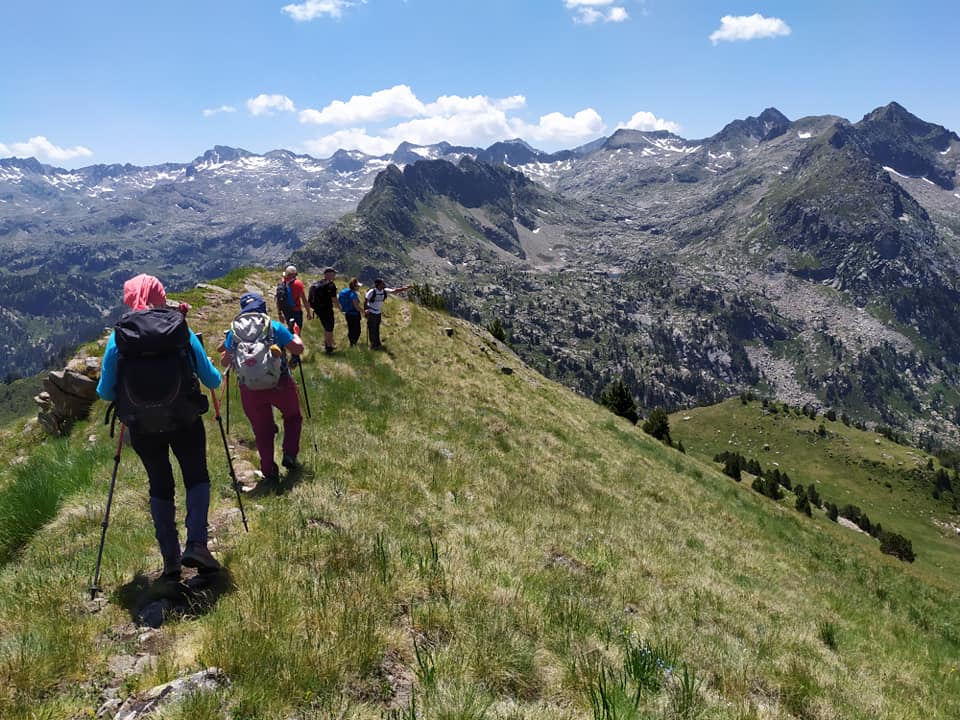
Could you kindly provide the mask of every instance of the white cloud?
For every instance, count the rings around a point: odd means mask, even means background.
[[[563,0],[566,8],[573,11],[573,19],[575,23],[589,25],[600,21],[618,23],[628,20],[630,15],[623,6],[613,4],[619,0]]]
[[[261,94],[246,101],[246,105],[251,115],[257,116],[264,115],[273,115],[274,111],[295,112],[295,107],[293,102],[288,96],[277,94]]]
[[[366,96],[353,96],[347,101],[335,100],[321,110],[307,109],[299,112],[299,118],[302,123],[341,125],[355,125],[361,123],[378,121],[394,117],[415,117],[424,113],[424,106],[407,85],[397,85],[389,89],[378,91]]]
[[[708,37],[715,46],[721,41],[737,41],[791,35],[791,29],[786,22],[778,18],[767,18],[758,13],[748,16],[732,16],[728,15],[721,18],[721,26]]]
[[[629,121],[620,124],[618,127],[644,131],[649,131],[666,130],[677,135],[681,132],[681,128],[678,123],[656,117],[654,113],[647,111],[639,111],[633,115]]]
[[[365,3],[366,0],[307,0],[298,4],[290,4],[283,7],[282,11],[298,22],[306,22],[321,17],[326,16],[337,19],[342,17],[344,10],[352,6]]]
[[[36,157],[42,159],[59,162],[66,161],[80,157],[88,157],[93,155],[92,151],[83,146],[76,146],[72,148],[64,148],[53,144],[45,136],[35,136],[24,142],[16,142],[9,145],[0,142],[0,156]]]
[[[525,107],[526,103],[526,99],[525,96],[519,95],[515,95],[510,97],[498,100],[495,105],[498,109],[506,111],[518,109]]]
[[[204,117],[209,117],[214,116],[218,114],[225,113],[231,113],[236,112],[236,108],[234,106],[226,105],[222,105],[216,108],[211,108],[203,109],[202,113]]]
[[[461,145],[484,146],[500,140],[522,137],[532,141],[554,145],[596,137],[605,127],[600,115],[590,107],[570,116],[555,112],[541,116],[535,125],[508,114],[526,105],[526,98],[519,95],[499,99],[485,96],[442,96],[429,103],[423,103],[411,93],[403,107],[410,114],[416,106],[420,108],[418,115],[370,134],[366,128],[356,127],[335,132],[305,143],[308,152],[323,157],[339,148],[354,149],[377,155],[391,152],[403,141],[424,145],[445,141]]]
[[[326,136],[305,142],[304,146],[307,152],[317,157],[324,158],[330,156],[339,149],[358,150],[367,154],[377,156],[392,153],[396,148],[399,142],[391,138],[369,136],[364,128],[351,128],[341,130]]]
[[[629,16],[625,8],[621,7],[612,7],[610,10],[606,19],[607,22],[614,22],[619,23],[628,20]]]
[[[605,128],[602,118],[594,109],[588,108],[578,112],[571,117],[555,112],[541,116],[537,125],[530,125],[522,123],[513,123],[519,136],[535,141],[542,142],[559,143],[582,140],[595,137],[602,133]]]

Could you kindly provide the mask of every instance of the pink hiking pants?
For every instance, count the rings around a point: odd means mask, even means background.
[[[282,414],[284,429],[282,453],[294,456],[298,455],[302,424],[302,418],[296,384],[290,375],[284,375],[275,388],[264,390],[251,390],[240,384],[240,392],[243,409],[252,426],[260,459],[260,469],[266,476],[279,471],[274,459],[273,447],[276,430],[272,408],[278,408]]]

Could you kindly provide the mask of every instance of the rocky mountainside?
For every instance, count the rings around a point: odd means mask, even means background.
[[[0,158],[0,335],[19,339],[3,348],[0,380],[33,373],[78,342],[96,335],[115,309],[122,280],[139,271],[155,272],[174,288],[220,275],[239,265],[280,265],[295,249],[346,212],[351,212],[373,186],[376,175],[392,164],[402,167],[423,160],[475,158],[485,162],[555,168],[581,151],[545,154],[516,139],[483,148],[455,146],[445,142],[427,146],[401,143],[393,154],[378,157],[341,149],[324,161],[280,149],[260,155],[238,148],[216,146],[188,163],[139,167],[128,164],[95,165],[71,171],[43,164],[34,159]]]
[[[959,198],[950,188],[960,155],[957,135],[917,119],[895,104],[875,111],[856,124],[829,115],[790,121],[774,109],[728,125],[713,137],[691,142],[670,133],[620,130],[589,153],[527,163],[517,168],[539,184],[521,182],[505,167],[481,172],[476,161],[422,163],[384,173],[356,211],[314,239],[297,257],[319,264],[347,257],[351,268],[395,272],[441,287],[454,311],[484,323],[500,317],[518,351],[542,370],[593,396],[613,377],[623,376],[644,406],[676,407],[712,401],[747,386],[760,386],[791,402],[838,408],[864,420],[908,428],[920,436],[955,437],[960,385],[960,326],[956,320]]]
[[[919,435],[953,436],[960,413],[960,327],[956,318],[960,248],[960,140],[954,132],[919,119],[894,102],[853,123],[831,115],[790,120],[774,108],[730,123],[712,137],[690,141],[666,131],[621,130],[575,150],[547,154],[517,139],[482,148],[402,143],[394,154],[377,158],[341,150],[325,161],[280,150],[262,155],[218,146],[186,165],[96,166],[68,172],[27,160],[0,160],[0,331],[30,341],[6,349],[4,373],[36,369],[59,348],[98,332],[115,305],[122,279],[140,268],[156,272],[173,286],[213,276],[241,264],[279,264],[298,248],[294,259],[317,266],[329,263],[366,277],[387,272],[440,287],[454,312],[485,323],[500,317],[518,350],[541,370],[594,397],[610,379],[624,376],[643,406],[676,408],[719,399],[743,387],[758,386],[794,404],[833,405],[867,421],[909,428]]]

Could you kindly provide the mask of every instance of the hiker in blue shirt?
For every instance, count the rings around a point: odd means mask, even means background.
[[[362,285],[356,276],[349,281],[348,287],[341,290],[338,296],[338,302],[347,322],[349,343],[351,347],[356,346],[361,334],[361,320],[363,311],[358,290]]]
[[[182,564],[211,572],[222,567],[209,551],[207,525],[210,495],[210,482],[207,464],[205,431],[201,416],[208,406],[195,381],[176,385],[183,390],[166,406],[155,406],[139,409],[128,388],[149,385],[162,388],[164,380],[176,382],[177,371],[163,373],[162,377],[156,376],[157,360],[145,362],[134,355],[125,358],[118,347],[116,329],[110,336],[103,358],[97,393],[103,400],[116,401],[117,415],[129,428],[131,445],[143,463],[149,482],[150,508],[157,540],[163,560],[163,577],[170,579],[180,578]],[[188,339],[190,364],[183,372],[196,375],[201,383],[212,390],[221,384],[221,375],[208,358],[197,336],[185,326],[185,319],[179,315],[148,317],[157,308],[166,308],[166,292],[157,277],[140,275],[124,283],[124,302],[132,309],[118,321],[118,330],[126,323],[148,323],[155,319],[167,321],[180,328],[180,338]],[[176,522],[175,483],[169,457],[171,449],[179,463],[186,491],[186,546],[182,554]],[[181,357],[175,347],[166,357]],[[158,418],[166,410],[170,417]]]
[[[251,423],[260,460],[260,469],[266,483],[279,486],[281,472],[274,459],[274,443],[277,430],[274,420],[274,407],[280,411],[284,429],[281,464],[291,470],[301,467],[298,458],[302,425],[297,386],[290,373],[285,351],[298,358],[306,350],[299,335],[280,322],[269,318],[265,300],[258,293],[248,292],[240,298],[240,311],[220,346],[222,366],[231,366],[231,373],[237,378],[244,412]],[[245,336],[247,331],[253,331],[253,335]]]

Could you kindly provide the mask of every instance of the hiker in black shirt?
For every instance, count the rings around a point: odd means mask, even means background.
[[[310,305],[324,329],[324,341],[325,351],[329,354],[335,350],[333,329],[335,323],[334,312],[334,303],[337,297],[337,289],[335,284],[336,270],[331,267],[326,267],[323,273],[323,279],[315,282],[310,287],[308,301]]]

